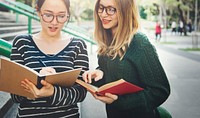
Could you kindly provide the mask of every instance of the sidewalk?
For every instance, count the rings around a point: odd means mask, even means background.
[[[171,33],[170,31],[165,31],[167,32],[163,31],[162,33],[162,37],[160,41],[161,42],[156,43],[154,39],[155,39],[154,32],[150,31],[147,31],[151,33],[146,33],[150,39],[153,44],[162,44],[162,46],[180,50],[182,49],[191,48],[189,49],[193,48],[197,48],[196,47],[200,48],[200,32],[196,33],[198,34],[198,43],[196,39],[195,41],[196,38],[191,34],[193,33],[188,33],[188,35],[186,36],[182,36],[184,35],[180,36],[181,35],[177,34],[176,35]],[[189,53],[198,54],[200,55],[200,51],[188,51]]]
[[[198,99],[200,96],[200,72],[199,74],[200,66],[200,51],[184,51],[179,49],[191,48],[195,45],[192,44],[192,35],[188,33],[188,36],[172,35],[171,36],[171,32],[166,32],[168,33],[163,33],[163,36],[160,42],[161,43],[156,43],[154,39],[154,35],[150,34],[149,36],[152,43],[156,48],[161,62],[165,70],[169,80],[171,87],[171,94],[169,98],[163,105],[172,115],[173,118],[199,118],[200,116],[199,110],[200,108],[200,100]],[[198,41],[198,45],[200,48],[200,41]],[[200,40],[200,36],[199,39],[197,40]]]
[[[172,52],[167,51],[169,50],[164,50],[158,47],[157,48],[158,54],[160,58],[160,60],[165,70],[169,80],[171,88],[171,94],[169,98],[163,105],[171,114],[174,118],[199,118],[200,116],[199,110],[200,108],[200,99],[199,101],[200,93],[200,72],[199,74],[200,67],[200,63],[199,61],[195,61],[186,57],[178,55]],[[184,54],[187,55],[187,52]]]
[[[156,44],[154,43],[157,49],[161,61],[169,79],[171,87],[171,94],[168,100],[163,104],[169,111],[172,114],[173,118],[199,118],[200,116],[199,110],[200,106],[200,100],[198,99],[200,96],[200,72],[199,74],[200,66],[200,51],[183,51],[179,49],[184,48],[191,48],[193,47],[192,42],[192,35],[188,33],[188,36],[170,35],[172,34],[168,32],[164,40],[165,41],[161,41],[161,44]],[[175,42],[175,44],[162,44],[162,42]],[[197,40],[200,40],[200,36],[199,39]]]

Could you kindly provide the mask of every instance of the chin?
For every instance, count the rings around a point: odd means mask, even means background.
[[[54,32],[48,31],[48,35],[52,37],[53,37],[59,34],[59,31]]]
[[[103,28],[106,29],[110,29],[112,27],[110,26],[103,25]]]

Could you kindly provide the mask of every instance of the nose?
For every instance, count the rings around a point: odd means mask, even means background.
[[[52,24],[57,24],[58,23],[57,18],[57,16],[54,16],[54,18],[51,23]]]

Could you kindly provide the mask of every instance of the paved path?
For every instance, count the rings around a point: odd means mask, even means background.
[[[200,98],[199,100],[200,94],[200,72],[200,52],[186,52],[179,49],[182,48],[191,48],[195,45],[192,45],[192,37],[190,33],[189,36],[173,36],[168,33],[167,36],[166,40],[169,42],[176,42],[176,44],[170,44],[172,45],[166,44],[167,45],[159,44],[155,44],[156,47],[162,64],[165,69],[170,82],[171,88],[171,94],[168,100],[163,104],[169,111],[172,114],[173,118],[199,118],[200,116],[199,110],[200,108]]]
[[[200,72],[199,74],[200,67],[200,63],[199,61],[195,61],[179,55],[174,54],[165,50],[159,50],[158,48],[158,53],[160,56],[161,62],[167,74],[171,87],[171,94],[169,98],[164,104],[171,114],[172,114],[173,118],[199,118],[200,116],[199,110],[200,106],[200,100],[198,99],[200,96]]]

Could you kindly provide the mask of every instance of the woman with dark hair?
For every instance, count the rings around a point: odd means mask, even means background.
[[[110,93],[106,93],[105,96],[100,96],[93,94],[95,98],[105,103],[106,103],[107,118],[156,118],[156,108],[162,104],[168,97],[170,93],[170,88],[168,80],[163,68],[159,60],[158,56],[154,47],[150,42],[146,36],[146,35],[138,31],[139,25],[139,17],[136,2],[136,0],[97,0],[94,13],[95,23],[95,30],[94,35],[99,47],[98,48],[98,62],[99,66],[96,70],[86,71],[83,75],[84,81],[100,86],[105,84],[111,82],[121,79],[123,79],[129,82],[137,85],[145,89],[139,92],[130,94],[122,95],[115,95]],[[93,78],[96,82],[92,82]]]
[[[40,32],[32,35],[27,34],[21,35],[16,36],[13,42],[12,52],[10,59],[18,63],[26,66],[33,69],[41,74],[47,74],[65,71],[74,69],[79,68],[83,68],[78,78],[82,80],[82,73],[88,70],[88,58],[86,45],[83,40],[72,37],[66,35],[61,33],[61,31],[65,23],[69,21],[70,14],[69,10],[70,4],[70,0],[36,0],[36,7],[37,13],[40,19],[41,25],[42,28]],[[41,118],[57,118],[61,117],[70,118],[79,118],[79,112],[78,108],[77,103],[83,101],[86,95],[86,89],[75,83],[72,87],[68,88],[56,85],[53,85],[44,80],[40,81],[43,86],[40,90],[27,78],[21,82],[21,86],[27,91],[34,95],[35,99],[31,99],[13,94],[11,94],[11,97],[14,102],[19,104],[17,117],[22,118],[22,117]]]

